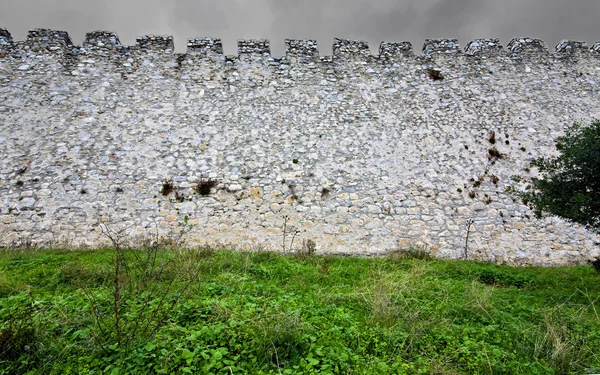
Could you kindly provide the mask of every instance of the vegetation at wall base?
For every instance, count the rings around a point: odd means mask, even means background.
[[[0,374],[377,374],[600,374],[600,278],[591,267],[518,268],[486,263],[433,259],[417,251],[393,252],[388,258],[362,258],[225,251],[210,248],[184,249],[151,247],[146,249],[107,249],[79,251],[22,249],[0,250]]]

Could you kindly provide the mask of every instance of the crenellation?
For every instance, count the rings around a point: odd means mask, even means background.
[[[595,55],[600,55],[600,42],[595,42],[590,49],[590,52]]]
[[[554,52],[558,55],[572,55],[585,53],[589,53],[589,47],[585,41],[561,40],[554,48]]]
[[[146,36],[140,36],[136,38],[136,47],[141,50],[154,51],[162,52],[170,54],[173,53],[174,47],[174,43],[173,38],[174,37],[170,36],[144,35]]]
[[[196,53],[201,54],[207,56],[223,55],[223,47],[222,40],[217,38],[194,38],[188,39],[187,46],[187,53]]]
[[[545,42],[539,39],[525,37],[523,38],[513,38],[507,46],[507,49],[510,54],[517,55],[538,55],[542,56],[550,54],[548,48]]]
[[[333,47],[333,56],[337,58],[359,58],[363,59],[371,56],[369,47],[367,41],[360,41],[344,39],[336,38],[335,37]]]
[[[4,28],[0,28],[0,45],[5,45],[12,44],[12,36],[10,32],[6,29]]]
[[[504,53],[504,49],[498,37],[493,39],[477,39],[470,42],[466,45],[465,50],[465,54],[471,56],[495,56]]]
[[[307,40],[289,39],[285,39],[285,48],[287,57],[299,57],[318,58],[319,54],[318,45],[316,40]]]
[[[270,41],[265,39],[251,39],[247,40],[238,40],[238,55],[240,59],[255,58],[268,58],[271,56],[270,47]]]
[[[86,33],[85,39],[82,45],[83,48],[90,49],[114,49],[121,45],[118,35],[112,31],[95,31]]]
[[[461,51],[459,43],[457,39],[426,39],[422,48],[423,55],[440,54],[459,54]]]
[[[48,51],[53,52],[72,48],[73,44],[67,32],[57,30],[36,28],[36,29],[29,30],[25,45],[34,50],[39,51]]]
[[[384,60],[402,58],[410,58],[414,56],[413,48],[412,43],[407,41],[399,42],[385,42],[385,41],[380,44],[379,53],[379,57]]]

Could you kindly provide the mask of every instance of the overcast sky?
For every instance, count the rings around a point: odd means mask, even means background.
[[[317,39],[321,55],[330,55],[333,37],[365,40],[369,42],[372,52],[376,52],[381,41],[411,41],[417,54],[426,38],[458,38],[462,47],[471,39],[498,37],[505,46],[514,37],[528,36],[543,39],[551,49],[562,39],[584,40],[590,45],[600,40],[598,17],[600,13],[600,0],[172,0],[0,0],[0,27],[8,28],[16,40],[24,40],[28,29],[39,27],[68,31],[74,43],[80,44],[86,32],[96,30],[112,30],[117,32],[123,44],[134,44],[135,36],[147,34],[174,35],[176,51],[184,52],[187,38],[208,36],[222,38],[226,54],[236,54],[236,39],[266,38],[271,40],[272,55],[284,54],[284,38]]]

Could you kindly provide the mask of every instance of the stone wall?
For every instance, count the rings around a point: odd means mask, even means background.
[[[554,217],[536,218],[522,202],[506,192],[514,176],[536,176],[529,163],[533,158],[557,153],[554,141],[567,125],[599,118],[600,43],[588,48],[585,43],[568,41],[559,43],[552,54],[540,39],[513,39],[505,49],[498,39],[471,41],[462,51],[457,40],[426,40],[421,55],[415,55],[410,42],[381,43],[379,56],[372,56],[366,42],[335,39],[332,56],[320,56],[315,40],[286,40],[286,57],[271,57],[267,40],[239,40],[239,56],[224,56],[220,39],[190,38],[187,54],[174,54],[172,37],[146,36],[138,38],[135,46],[122,46],[113,32],[90,32],[81,46],[73,45],[67,33],[41,29],[32,30],[26,41],[14,41],[8,31],[0,28],[0,235],[5,242],[29,240],[42,244],[65,243],[94,246],[106,243],[101,224],[137,241],[159,235],[176,237],[183,230],[187,245],[222,243],[241,249],[295,250],[311,239],[319,252],[372,255],[419,243],[427,244],[438,257],[461,257],[470,220],[469,257],[513,264],[575,264],[599,255],[599,238],[585,229]]]

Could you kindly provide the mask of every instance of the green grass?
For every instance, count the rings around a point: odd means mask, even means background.
[[[186,374],[512,374],[580,374],[600,372],[600,277],[591,267],[519,268],[483,263],[431,259],[412,255],[373,259],[327,256],[295,256],[266,253],[198,250],[119,251],[119,272],[115,273],[116,250],[107,249],[94,251],[0,250],[0,374]]]

